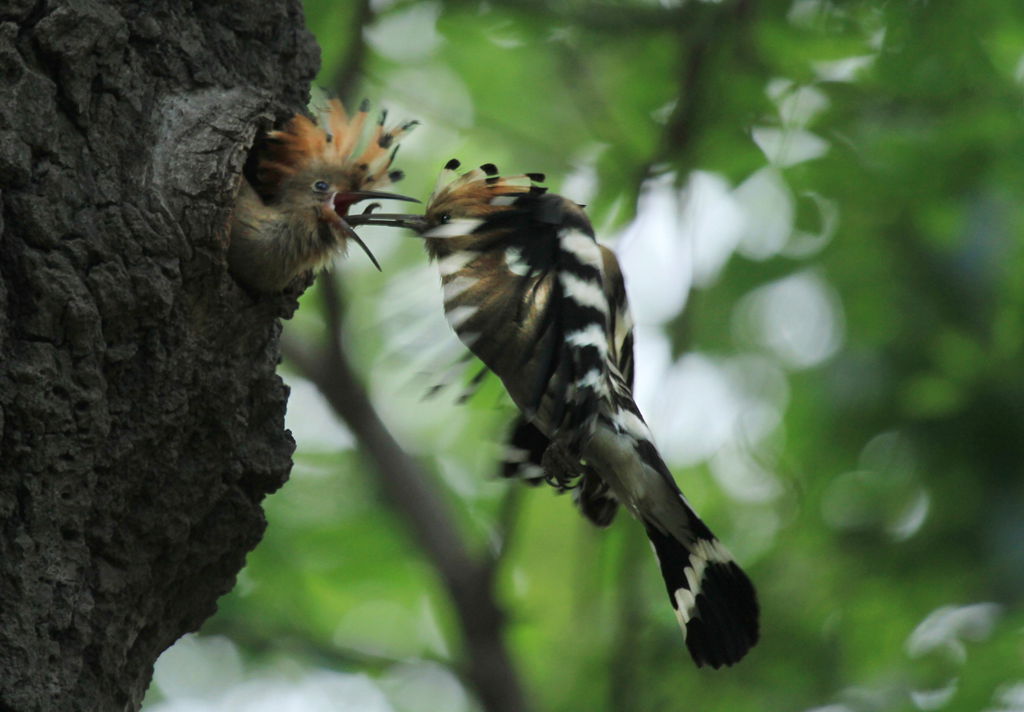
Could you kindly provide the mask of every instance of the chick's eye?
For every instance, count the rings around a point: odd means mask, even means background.
[[[330,186],[328,182],[323,180],[317,180],[313,185],[313,190],[320,192],[325,192],[329,190]]]

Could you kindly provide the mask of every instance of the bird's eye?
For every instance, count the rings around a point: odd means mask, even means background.
[[[438,219],[441,224],[445,224],[449,222],[451,218],[450,213],[441,213],[438,217]]]
[[[317,180],[313,185],[313,190],[320,192],[325,192],[329,190],[330,186],[328,182],[323,180]]]

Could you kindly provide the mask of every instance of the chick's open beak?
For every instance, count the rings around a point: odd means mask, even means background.
[[[348,216],[348,211],[352,204],[367,199],[383,199],[400,200],[412,202],[421,202],[415,198],[393,193],[378,191],[345,191],[336,193],[324,204],[324,213],[329,216],[329,220],[347,237],[355,241],[367,255],[376,268],[381,272],[381,266],[368,247],[351,226],[355,224],[372,224],[355,222],[354,219],[362,216]]]

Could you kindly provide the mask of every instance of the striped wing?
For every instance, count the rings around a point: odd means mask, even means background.
[[[633,327],[621,271],[613,252],[595,243],[589,223],[576,206],[557,196],[520,197],[510,211],[473,226],[474,234],[487,236],[451,250],[439,260],[445,292],[446,315],[462,340],[501,378],[523,412],[511,426],[500,474],[534,484],[545,480],[562,490],[575,487],[574,497],[584,516],[602,527],[611,523],[618,505],[606,482],[574,457],[550,457],[550,437],[564,425],[582,441],[602,399],[614,393],[630,402],[633,377]],[[445,230],[453,235],[466,228],[452,227]]]
[[[603,262],[589,222],[575,205],[556,195],[522,194],[508,208],[479,221],[462,221],[462,225],[449,224],[424,236],[434,240],[442,280],[446,318],[465,345],[499,377],[527,420],[549,438],[565,434],[577,443],[584,439],[596,416],[599,398],[608,395],[609,308],[603,289]]]
[[[581,512],[597,525],[609,524],[620,501],[643,523],[658,558],[670,600],[696,664],[718,667],[739,661],[758,639],[758,608],[753,585],[683,497],[658,451],[632,397],[634,369],[632,325],[622,276],[613,253],[597,245],[588,221],[575,205],[557,196],[528,194],[499,204],[508,208],[475,220],[445,226],[426,235],[441,270],[447,319],[461,339],[503,382],[522,413],[512,430],[503,473],[535,482],[545,479],[562,489],[573,488]]]

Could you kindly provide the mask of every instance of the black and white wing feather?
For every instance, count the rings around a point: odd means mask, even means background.
[[[501,183],[490,165],[461,177],[433,198],[427,213],[437,227],[425,233],[429,253],[437,260],[442,280],[446,318],[465,345],[500,378],[522,414],[513,427],[502,473],[535,481],[547,480],[562,489],[574,489],[580,510],[595,524],[608,525],[620,504],[643,524],[659,562],[666,588],[691,654],[697,664],[718,667],[737,662],[758,640],[758,607],[752,583],[686,501],[654,445],[652,436],[633,399],[633,348],[632,325],[622,276],[613,253],[597,244],[590,223],[580,208],[562,197]]]
[[[550,438],[565,434],[580,445],[594,425],[599,400],[608,395],[608,303],[602,291],[602,256],[588,222],[577,206],[558,196],[528,192],[517,196],[507,210],[494,213],[485,220],[452,220],[425,234],[436,257],[441,275],[446,318],[466,346],[501,379],[524,416]]]

